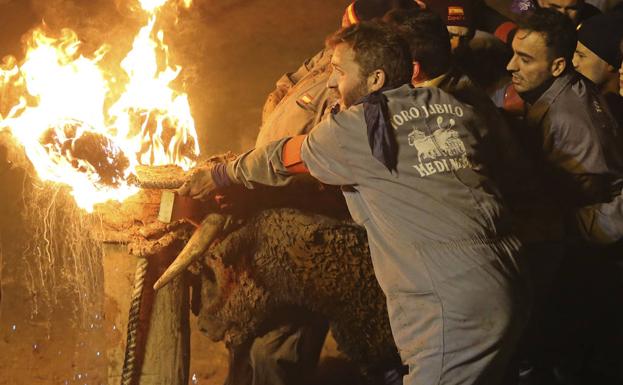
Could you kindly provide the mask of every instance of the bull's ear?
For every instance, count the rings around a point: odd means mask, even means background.
[[[368,92],[371,93],[379,90],[385,85],[386,77],[385,72],[381,69],[376,69],[369,74],[367,80]]]

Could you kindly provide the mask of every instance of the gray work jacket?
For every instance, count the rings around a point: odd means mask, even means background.
[[[553,83],[528,110],[525,119],[529,129],[534,130],[541,150],[542,166],[549,189],[576,219],[578,229],[587,240],[606,243],[618,240],[623,234],[623,205],[621,194],[621,188],[623,180],[623,149],[621,133],[605,102],[594,85],[575,71],[571,70],[557,78]]]
[[[459,250],[461,245],[475,240],[486,244],[509,234],[509,222],[497,188],[486,175],[486,168],[482,161],[492,149],[484,147],[487,130],[473,110],[450,95],[436,88],[415,88],[405,85],[385,92],[399,148],[397,171],[393,173],[371,155],[362,105],[357,105],[334,115],[329,116],[313,129],[302,145],[301,156],[312,175],[325,184],[342,185],[351,214],[355,221],[366,227],[377,278],[385,292],[418,292],[418,282],[428,282],[426,268],[418,254],[419,249],[455,246]],[[290,177],[281,160],[284,139],[243,154],[227,166],[228,176],[252,189],[255,184],[283,185],[288,183]],[[491,262],[473,260],[474,265]]]

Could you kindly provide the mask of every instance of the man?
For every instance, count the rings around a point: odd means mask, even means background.
[[[558,351],[559,356],[546,364],[558,366],[557,373],[584,370],[589,374],[590,363],[574,363],[571,359],[581,346],[592,346],[586,330],[580,331],[584,324],[595,325],[589,320],[590,310],[584,310],[580,313],[577,309],[594,309],[594,304],[574,302],[585,296],[575,295],[579,290],[585,293],[606,277],[590,274],[589,263],[600,260],[597,256],[606,252],[590,243],[614,243],[623,235],[623,214],[620,183],[623,179],[623,159],[621,151],[621,138],[616,124],[596,86],[571,68],[571,61],[576,45],[575,27],[570,19],[558,12],[548,9],[539,9],[522,21],[512,43],[514,55],[508,66],[514,86],[527,105],[522,132],[538,163],[541,183],[545,186],[544,198],[550,211],[543,221],[550,220],[553,231],[541,241],[540,255],[531,266],[535,281],[536,296],[545,299],[548,295],[547,288],[558,292],[556,303],[535,310],[551,310],[551,314],[542,315],[541,324],[551,324],[551,330],[542,337],[558,334],[559,340],[546,349],[542,348],[537,351]],[[558,274],[558,286],[547,287]],[[560,247],[564,249],[565,256],[562,266]],[[593,377],[593,383],[604,383]],[[590,298],[607,298],[602,295]],[[615,313],[611,319],[619,318]],[[582,356],[579,352],[575,358]]]
[[[571,19],[576,26],[580,24],[585,20],[601,13],[599,9],[583,0],[535,0],[540,8],[551,9],[565,15]],[[496,104],[502,108],[510,115],[520,115],[524,106],[517,94],[517,91],[511,83],[504,91],[503,95],[499,93]],[[537,8],[535,4],[530,4],[533,0],[518,0],[522,5],[517,13],[522,14],[527,14],[532,12]]]
[[[211,169],[199,169],[180,190],[181,194],[202,197],[219,187],[235,182],[251,188],[261,184],[286,185],[296,172],[307,172],[323,182],[342,186],[352,217],[366,228],[376,276],[386,295],[393,335],[403,361],[410,368],[403,384],[498,384],[523,323],[526,309],[522,301],[524,283],[517,257],[520,245],[510,231],[507,215],[495,186],[486,175],[486,166],[482,162],[488,150],[479,135],[480,120],[471,108],[438,89],[412,89],[407,83],[411,80],[412,64],[406,43],[387,27],[361,23],[336,32],[327,42],[334,51],[332,59],[333,73],[327,86],[338,94],[345,110],[325,119],[307,135],[280,140],[242,155],[234,161]]]
[[[623,37],[623,14],[616,12],[612,12],[595,16],[582,23],[578,29],[578,41],[573,60],[573,64],[575,69],[594,83],[604,97],[612,113],[615,117],[620,127],[623,127],[623,99],[619,94],[619,78],[618,69],[621,63],[621,55],[619,49],[619,43]]]
[[[619,89],[618,69],[621,62],[619,43],[623,37],[623,15],[614,12],[595,16],[582,23],[578,28],[578,42],[573,59],[574,68],[580,73],[596,84],[602,94],[613,93],[618,93]]]
[[[549,187],[561,194],[557,199],[568,207],[577,208],[597,203],[609,203],[618,198],[621,186],[618,178],[623,172],[623,160],[618,147],[620,141],[616,132],[616,124],[612,116],[604,106],[604,102],[595,86],[572,69],[570,65],[577,41],[574,26],[567,19],[548,9],[540,9],[526,19],[513,40],[514,55],[507,68],[512,74],[513,86],[528,105],[525,119],[539,143],[532,143],[539,146],[543,165],[548,171]],[[619,229],[615,227],[607,228],[589,227],[598,223],[580,222],[585,237],[612,237],[602,242],[614,242],[620,238]],[[600,210],[586,208],[597,216]],[[607,236],[599,231],[613,232]]]
[[[232,354],[227,385],[300,385],[300,378],[310,378],[314,373],[328,328],[326,320],[319,315],[297,312],[283,312],[281,319],[273,319],[268,331],[252,341],[250,346],[243,346]],[[294,72],[285,74],[278,80],[276,88],[268,97],[263,110],[262,124],[255,145],[260,146],[286,137],[309,133],[331,109],[338,100],[326,87],[331,71],[330,62],[332,54],[332,49],[323,49]],[[314,181],[304,180],[288,187],[288,191],[275,191],[266,189],[256,194],[256,201],[268,200],[272,203],[277,199],[292,207],[301,207],[300,201],[305,201],[303,209],[318,211],[320,207],[332,215],[348,216],[343,199],[338,189],[322,185]],[[391,9],[417,9],[417,4],[412,0],[356,0],[346,8],[342,20],[342,27],[382,16]],[[268,195],[269,199],[262,199],[262,194]]]
[[[576,26],[589,18],[601,13],[598,8],[588,3],[584,0],[538,0],[538,5],[542,8],[548,8],[554,10],[563,14],[570,18],[574,22]]]

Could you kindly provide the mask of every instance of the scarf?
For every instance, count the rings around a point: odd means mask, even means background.
[[[387,99],[383,92],[389,88],[382,88],[360,99],[355,105],[363,103],[364,113],[367,130],[368,141],[373,157],[382,163],[389,171],[396,170],[398,150],[398,145],[395,136],[394,130],[391,124],[387,103]]]

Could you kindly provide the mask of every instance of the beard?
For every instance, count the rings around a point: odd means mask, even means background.
[[[369,91],[367,87],[366,81],[363,80],[351,89],[347,91],[343,92],[340,98],[340,103],[344,109],[348,108],[365,96],[369,95]]]

